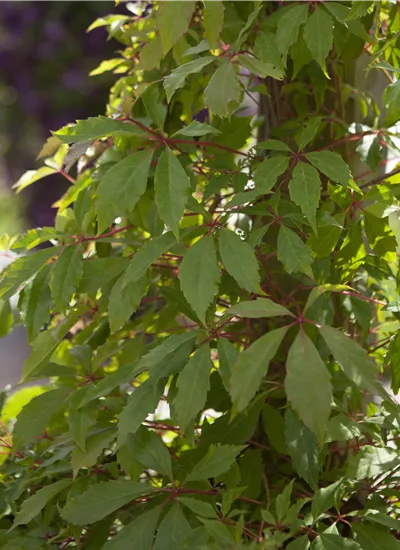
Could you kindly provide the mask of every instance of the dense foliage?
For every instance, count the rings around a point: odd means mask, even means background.
[[[50,174],[62,174],[71,185],[59,202],[55,227],[43,227],[2,241],[5,252],[19,256],[3,273],[0,282],[2,335],[13,324],[7,300],[19,292],[19,312],[33,346],[23,370],[23,382],[50,379],[50,384],[29,387],[6,398],[2,413],[1,544],[4,549],[74,548],[114,550],[145,549],[150,550],[259,548],[301,550],[400,549],[399,484],[399,408],[385,389],[389,377],[394,395],[400,387],[400,304],[397,251],[400,244],[399,169],[385,175],[380,169],[398,156],[396,126],[400,118],[399,47],[400,12],[395,2],[166,2],[151,5],[136,3],[136,15],[112,15],[97,21],[121,44],[115,58],[103,61],[98,70],[117,73],[105,116],[81,120],[53,132],[39,156],[45,164],[20,178],[18,191]],[[383,97],[373,97],[357,76],[365,67],[373,81],[386,77]],[[242,112],[244,96],[257,105],[255,117]]]

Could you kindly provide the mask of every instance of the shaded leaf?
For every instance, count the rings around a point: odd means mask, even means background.
[[[287,329],[284,327],[269,332],[251,344],[246,350],[239,354],[238,358],[232,370],[232,375],[230,389],[232,400],[238,411],[244,410],[259,388],[263,377],[267,374],[270,361],[273,359],[285,335]]]
[[[223,445],[210,445],[206,455],[195,465],[193,469],[187,477],[188,481],[200,481],[219,476],[228,470],[243,447],[239,446]]]
[[[108,311],[109,315],[110,330],[113,333],[121,329],[131,316],[138,308],[142,299],[146,292],[147,286],[147,279],[145,276],[138,280],[139,281],[125,283],[124,276],[121,276],[112,288],[109,299]]]
[[[304,273],[313,279],[313,273],[311,267],[312,260],[309,248],[307,246],[295,232],[282,225],[279,230],[277,245],[277,257],[282,263],[287,273],[300,272]]]
[[[184,540],[191,532],[191,528],[187,520],[178,503],[174,503],[171,509],[164,517],[159,527],[153,550],[176,550],[180,548]]]
[[[263,298],[257,298],[256,300],[240,302],[227,310],[224,314],[228,316],[238,316],[246,318],[267,318],[269,317],[293,315],[289,310],[279,304],[276,303],[269,299]]]
[[[168,52],[187,30],[195,7],[195,2],[186,0],[183,2],[166,2],[160,5],[157,14],[158,25],[163,46],[163,52],[165,56]]]
[[[306,158],[310,161],[313,166],[333,181],[340,183],[347,188],[352,177],[348,166],[339,155],[331,151],[321,151],[317,152],[305,153]]]
[[[178,391],[174,401],[174,405],[178,419],[179,425],[183,431],[200,411],[206,402],[207,395],[210,385],[209,373],[212,366],[208,344],[203,344],[197,350],[179,375],[177,383]]]
[[[148,135],[139,127],[131,123],[111,119],[103,116],[99,116],[77,121],[76,124],[68,125],[53,133],[56,136],[64,143],[73,143],[90,141],[109,136],[119,136],[123,135],[127,136],[144,137]]]
[[[308,6],[303,4],[302,5],[298,5],[285,13],[280,19],[278,23],[276,37],[277,45],[279,50],[285,59],[291,45],[295,43],[297,39],[300,27],[307,21],[308,11]]]
[[[219,36],[222,29],[223,24],[224,20],[224,11],[225,9],[222,1],[214,1],[203,1],[204,9],[203,22],[205,30],[205,35],[209,43],[212,48],[216,47]]]
[[[57,307],[63,312],[68,305],[80,282],[83,272],[83,264],[82,247],[79,245],[71,245],[64,249],[53,266],[50,275],[50,286],[52,295]]]
[[[156,527],[159,517],[160,511],[157,507],[140,515],[127,525],[126,525],[110,540],[103,546],[102,550],[127,550],[134,540],[135,550],[151,550],[153,543]]]
[[[199,515],[206,518],[218,518],[216,511],[212,505],[208,503],[195,498],[183,497],[179,497],[179,502],[183,504],[191,510],[194,514]]]
[[[321,182],[317,170],[308,164],[302,162],[298,162],[293,171],[292,178],[289,184],[289,190],[292,201],[299,206],[311,225],[315,233],[317,232],[316,221],[316,213],[319,205],[321,189]]]
[[[233,107],[238,106],[242,95],[242,88],[235,71],[233,64],[229,61],[225,60],[216,71],[211,78],[204,92],[204,99],[205,103],[210,109],[212,113],[222,118],[229,115]]]
[[[304,39],[314,58],[321,67],[325,70],[325,60],[329,53],[332,46],[333,36],[333,21],[329,14],[324,10],[316,9],[309,18],[304,29]]]
[[[75,525],[80,525],[91,524],[104,518],[122,506],[135,499],[151,493],[155,489],[149,485],[125,480],[114,480],[106,482],[101,482],[91,486],[87,491],[76,497],[69,499],[65,507],[61,512],[61,516],[67,521]]]
[[[184,86],[186,77],[192,74],[200,72],[205,67],[216,59],[212,56],[208,56],[204,57],[201,57],[184,64],[171,71],[165,79],[163,84],[168,102],[170,101],[176,91]]]

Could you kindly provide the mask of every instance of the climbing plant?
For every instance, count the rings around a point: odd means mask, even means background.
[[[130,4],[131,13],[100,18],[91,27],[106,26],[110,37],[118,41],[116,57],[102,62],[95,72],[111,71],[116,75],[105,114],[74,122],[52,133],[39,155],[40,167],[25,174],[16,184],[17,192],[53,173],[71,183],[57,203],[56,226],[33,229],[24,234],[2,239],[3,252],[15,258],[0,278],[0,330],[6,335],[13,323],[9,299],[18,293],[18,320],[25,324],[32,349],[21,378],[34,386],[3,395],[1,421],[0,540],[4,549],[72,548],[113,550],[248,549],[400,549],[399,410],[394,397],[400,388],[400,304],[397,250],[400,244],[398,144],[397,126],[400,116],[399,8],[394,2],[163,2]]]

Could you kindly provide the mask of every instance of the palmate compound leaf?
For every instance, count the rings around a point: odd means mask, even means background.
[[[212,365],[210,355],[210,350],[208,344],[202,344],[196,351],[190,359],[178,377],[177,385],[178,391],[174,400],[174,404],[180,428],[184,431],[189,424],[201,410],[205,403],[207,398],[207,394],[210,387],[210,380],[209,375]]]
[[[75,525],[81,525],[90,524],[101,520],[122,506],[135,499],[152,493],[155,489],[151,486],[147,484],[124,480],[110,480],[112,481],[96,483],[83,493],[76,497],[69,499],[61,512],[61,516],[67,521]]]
[[[211,78],[204,92],[204,96],[205,104],[208,106],[212,113],[222,118],[228,116],[233,105],[236,106],[239,104],[242,94],[242,88],[233,65],[229,60],[224,60]]]
[[[269,332],[254,342],[244,351],[240,353],[232,370],[232,375],[230,387],[230,393],[236,410],[240,412],[247,406],[259,388],[263,377],[267,374],[269,364],[275,355],[286,333],[286,326]]]
[[[366,350],[360,347],[355,341],[348,337],[339,330],[328,326],[323,326],[319,329],[328,347],[331,351],[334,358],[348,378],[358,387],[373,391],[376,385],[378,370],[371,357],[367,354]]]
[[[185,255],[179,269],[179,277],[181,289],[186,299],[204,324],[206,311],[212,302],[218,290],[220,279],[220,270],[218,264],[215,246],[212,237],[204,236],[193,245]]]
[[[306,217],[315,233],[317,232],[316,219],[316,213],[319,205],[321,189],[321,184],[318,172],[315,168],[303,162],[298,162],[295,167],[292,174],[292,178],[289,184],[289,190],[292,201],[299,206]]]
[[[251,292],[260,293],[260,281],[259,266],[253,249],[234,232],[222,227],[219,234],[219,249],[222,261],[227,271],[237,282],[239,286]]]
[[[186,203],[188,199],[190,187],[190,180],[180,162],[174,153],[169,148],[163,152],[158,161],[154,179],[155,200],[160,217],[171,230],[178,240],[179,236],[179,223],[184,213]]]
[[[300,330],[288,353],[286,368],[285,389],[288,400],[293,408],[298,414],[303,423],[315,434],[319,442],[323,442],[331,409],[332,393],[331,377],[314,344],[304,331]]]
[[[110,226],[117,217],[123,214],[131,212],[140,198],[144,193],[146,189],[148,176],[153,154],[153,151],[144,150],[135,153],[127,157],[110,168],[104,175],[101,180],[97,190],[96,203],[96,208],[99,225],[98,232],[100,233]]]
[[[173,1],[160,4],[157,14],[157,21],[162,42],[164,55],[168,53],[168,52],[187,30],[195,7],[195,2],[186,0],[182,2],[177,2]]]
[[[72,480],[68,479],[64,479],[46,486],[41,489],[24,501],[20,509],[16,515],[14,521],[12,528],[13,529],[19,525],[24,525],[28,523],[42,511],[48,503],[48,502],[72,483]]]
[[[334,182],[340,183],[347,188],[352,177],[349,167],[345,162],[338,154],[331,151],[318,151],[304,154],[314,167],[325,175]]]

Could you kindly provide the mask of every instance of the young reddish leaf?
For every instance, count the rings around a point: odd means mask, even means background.
[[[175,154],[170,149],[166,149],[162,154],[158,161],[154,182],[155,194],[155,200],[160,217],[171,229],[178,240],[179,234],[179,223],[184,214],[185,206],[187,202],[190,188],[190,181],[186,173]]]
[[[217,257],[214,243],[212,238],[205,236],[196,242],[185,255],[179,269],[179,278],[182,291],[185,297],[202,322],[205,323],[205,315],[208,308],[212,302],[218,290],[220,279],[220,270],[218,266]]]
[[[237,411],[241,411],[247,406],[258,390],[263,377],[267,374],[269,364],[275,355],[282,341],[287,329],[285,327],[269,332],[251,344],[246,350],[239,354],[238,358],[232,370],[231,388],[230,392]]]
[[[303,330],[300,330],[288,353],[286,368],[285,389],[288,400],[304,424],[315,433],[319,442],[323,442],[331,409],[332,393],[331,377],[326,367],[313,343]]]
[[[260,281],[259,266],[253,249],[234,232],[224,228],[219,231],[219,246],[221,258],[224,265],[229,274],[234,278],[241,287],[250,292],[260,293]]]

